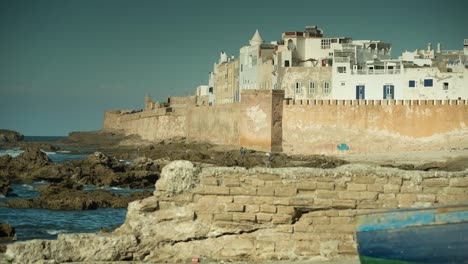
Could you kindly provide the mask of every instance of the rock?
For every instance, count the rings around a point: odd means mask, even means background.
[[[24,136],[18,132],[10,130],[0,129],[0,143],[3,143],[7,142],[11,143],[12,142],[16,142],[20,141],[24,139]]]
[[[12,191],[10,184],[10,181],[8,179],[1,177],[0,178],[0,197],[4,196],[4,197],[8,195],[8,193]]]
[[[179,194],[184,192],[189,191],[199,182],[198,176],[201,170],[200,168],[191,162],[182,160],[178,160],[172,162],[166,166],[162,170],[161,177],[156,183],[156,189],[159,191],[165,191],[167,194],[172,195]]]
[[[129,202],[151,196],[153,194],[148,191],[139,192],[128,195],[118,195],[106,190],[98,190],[91,192],[83,191],[83,186],[71,181],[65,181],[63,182],[50,184],[38,187],[37,190],[40,194],[39,198],[18,199],[5,202],[6,206],[14,208],[40,208],[54,210],[94,210],[98,208],[126,208]]]
[[[34,178],[34,173],[35,173],[42,168],[51,164],[52,163],[48,156],[38,148],[33,148],[29,147],[24,149],[24,152],[14,158],[8,155],[0,156],[0,177],[8,177],[12,183],[19,182],[30,183],[37,179]]]
[[[15,240],[16,240],[16,233],[15,228],[11,225],[7,223],[1,223],[0,221],[0,241]]]

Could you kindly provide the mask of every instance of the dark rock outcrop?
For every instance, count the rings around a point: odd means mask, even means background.
[[[10,130],[0,129],[0,143],[15,142],[16,142],[20,141],[24,139],[24,136],[18,132]]]
[[[10,181],[8,179],[4,178],[0,178],[0,197],[3,196],[7,196],[9,192],[11,192],[12,188],[11,190]]]
[[[40,197],[36,198],[11,200],[5,203],[6,206],[14,208],[40,208],[54,210],[94,210],[98,208],[126,208],[129,202],[136,200],[143,199],[152,195],[152,192],[148,191],[134,193],[130,195],[118,195],[106,190],[87,191],[83,191],[83,186],[71,181],[65,181],[63,182],[50,184],[38,187],[37,190],[40,193]]]

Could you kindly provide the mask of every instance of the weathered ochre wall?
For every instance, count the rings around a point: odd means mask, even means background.
[[[337,151],[336,146],[345,143],[355,152],[366,152],[385,151],[390,149],[382,149],[382,145],[388,148],[401,143],[401,140],[410,141],[433,136],[437,134],[451,133],[455,131],[463,131],[467,129],[468,119],[468,106],[465,100],[455,101],[395,101],[391,100],[385,101],[345,101],[327,100],[323,101],[305,100],[285,101],[283,107],[283,150],[292,153],[311,153]]]
[[[133,113],[121,111],[109,111],[105,113],[103,130],[119,130],[127,134],[136,134],[147,140],[157,140],[175,137],[186,137],[193,140],[200,140],[222,145],[235,145],[263,151],[283,151],[289,153],[304,154],[337,152],[337,146],[345,142],[353,152],[378,152],[396,150],[417,150],[420,144],[427,146],[458,148],[468,147],[468,139],[463,135],[468,135],[468,105],[466,100],[442,101],[438,100],[418,101],[386,100],[284,100],[284,90],[244,90],[240,104],[231,104],[211,106],[191,106],[171,108],[161,108]]]
[[[281,151],[281,137],[282,130],[281,126],[282,112],[282,103],[284,96],[284,91],[280,90],[246,90],[242,93],[240,119],[239,123],[240,125],[240,145],[244,147],[265,151]]]
[[[239,143],[239,126],[238,124],[240,112],[240,104],[222,104],[222,105],[195,107],[191,108],[187,113],[186,125],[187,137],[191,140],[204,141],[222,145],[233,145],[237,146]]]

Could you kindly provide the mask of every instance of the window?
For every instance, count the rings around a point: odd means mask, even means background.
[[[211,93],[212,95],[213,91],[213,87],[210,87],[209,89],[209,93]]]
[[[415,81],[414,80],[410,80],[409,83],[409,87],[415,87]]]
[[[443,85],[443,90],[448,90],[449,86],[449,83],[448,82],[444,82]]]
[[[276,91],[277,87],[277,83],[274,84],[274,88]]]
[[[356,99],[359,100],[365,99],[365,86],[363,85],[359,85],[357,86],[356,87]]]
[[[240,66],[240,70],[242,73],[243,69],[243,64],[241,64]]]
[[[345,86],[346,84],[346,82],[341,82],[341,86]]]
[[[290,64],[289,60],[285,60],[284,65],[284,67],[289,67],[290,65]]]
[[[302,89],[302,86],[300,82],[296,82],[295,88],[295,92],[296,94],[300,94]]]
[[[328,82],[323,82],[323,93],[325,94],[329,94],[330,92],[330,83]]]
[[[253,56],[252,60],[252,64],[253,66],[257,65],[257,56]]]
[[[321,42],[321,49],[329,49],[330,47],[331,40],[329,39],[322,39]]]
[[[383,99],[394,99],[394,85],[388,84],[383,86]]]
[[[346,73],[346,67],[337,67],[338,73]]]
[[[315,94],[315,84],[314,82],[310,82],[309,85],[309,94]]]
[[[433,79],[424,79],[424,86],[427,87],[432,87],[433,85]]]

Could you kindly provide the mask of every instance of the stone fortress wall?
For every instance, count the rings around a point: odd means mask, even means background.
[[[372,210],[462,203],[468,201],[468,184],[467,171],[454,172],[428,171],[403,171],[398,169],[358,164],[348,164],[334,169],[292,168],[271,169],[267,168],[211,167],[200,168],[187,161],[174,161],[163,168],[161,179],[157,182],[154,196],[130,204],[125,223],[113,233],[85,234],[60,234],[56,240],[18,242],[8,246],[6,255],[16,263],[32,263],[39,260],[55,260],[59,262],[77,261],[85,262],[135,260],[155,262],[186,262],[196,257],[204,260],[233,260],[254,261],[286,259],[294,260],[317,256],[357,255],[355,231],[356,215]]]
[[[430,142],[437,141],[437,147],[454,148],[468,147],[468,104],[467,100],[296,100],[284,99],[284,92],[280,90],[244,90],[241,95],[241,103],[210,106],[198,104],[196,98],[171,100],[162,107],[146,109],[140,112],[122,111],[106,111],[103,129],[110,131],[120,131],[126,134],[136,134],[147,140],[154,141],[177,137],[184,137],[190,140],[208,142],[221,145],[228,145],[266,151],[282,151],[288,153],[304,154],[337,152],[337,145],[345,144],[349,147],[349,151],[362,153],[395,150],[403,150],[423,148]]]

